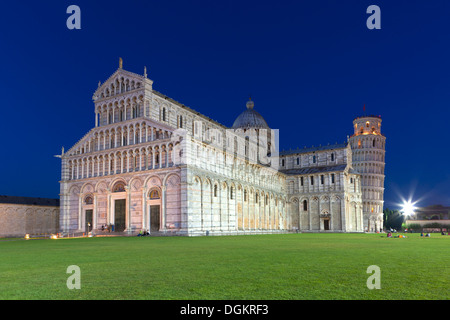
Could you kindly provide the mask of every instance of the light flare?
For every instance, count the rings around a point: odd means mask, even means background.
[[[412,215],[414,214],[416,209],[417,209],[415,206],[416,202],[411,202],[413,201],[409,200],[403,203],[401,211],[404,215]]]

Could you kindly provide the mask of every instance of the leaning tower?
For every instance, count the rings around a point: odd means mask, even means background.
[[[363,209],[364,230],[370,232],[382,231],[383,225],[384,181],[385,177],[384,173],[385,165],[385,137],[381,132],[381,124],[382,120],[380,116],[362,116],[353,119],[354,133],[349,139],[352,150],[352,158],[353,168],[361,174],[361,178]]]

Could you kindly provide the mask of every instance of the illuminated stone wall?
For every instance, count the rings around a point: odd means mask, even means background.
[[[57,233],[59,229],[59,206],[47,206],[0,203],[0,237],[23,237],[27,234],[34,235],[41,235]]]

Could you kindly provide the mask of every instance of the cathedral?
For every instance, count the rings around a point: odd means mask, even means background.
[[[383,209],[385,137],[381,133],[381,118],[377,116],[362,116],[353,120],[354,132],[345,143],[285,151],[279,151],[279,131],[271,128],[260,113],[256,112],[254,102],[249,100],[230,128],[154,90],[145,68],[143,75],[124,70],[120,58],[119,67],[94,93],[95,126],[68,150],[61,154],[62,175],[60,183],[60,233],[108,231],[133,234],[142,230],[155,234],[195,236],[298,232],[375,232],[383,228]]]

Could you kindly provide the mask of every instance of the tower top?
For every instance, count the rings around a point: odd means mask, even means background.
[[[354,117],[354,121],[358,119],[365,118],[379,118],[381,121],[381,115],[367,115],[366,112],[366,105],[364,102],[363,107],[363,115],[359,116],[355,118]]]
[[[246,104],[246,108],[236,119],[233,124],[232,129],[270,129],[267,123],[264,119],[254,108],[254,102],[250,99]]]
[[[358,116],[354,118],[354,120],[366,118],[377,118],[381,120],[381,115],[365,115],[361,116]]]
[[[249,97],[249,100],[246,104],[247,109],[253,109],[254,105],[254,103],[251,99],[251,97]]]
[[[381,133],[381,123],[382,121],[381,116],[377,116],[372,115],[368,116],[363,116],[357,117],[353,120],[354,130],[354,135],[364,135],[371,134],[380,135]]]

